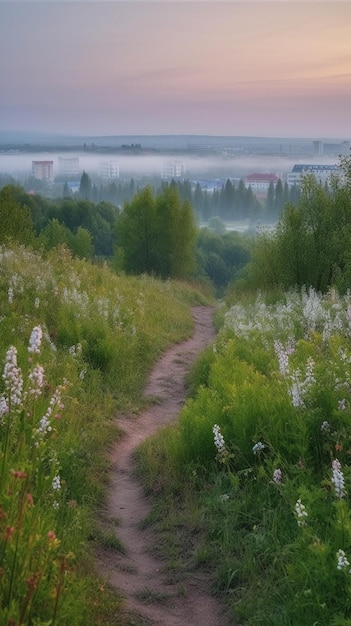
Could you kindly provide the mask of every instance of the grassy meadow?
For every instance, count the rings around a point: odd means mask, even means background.
[[[166,427],[139,447],[136,463],[147,493],[153,496],[154,508],[145,522],[156,530],[153,551],[165,560],[170,583],[206,571],[211,575],[213,592],[226,602],[235,626],[344,626],[351,623],[351,522],[349,498],[351,491],[351,294],[303,288],[238,296],[234,289],[216,309],[217,338],[196,361],[187,379],[189,396],[177,423]],[[108,267],[73,258],[65,247],[43,254],[21,246],[2,247],[0,253],[0,345],[2,364],[0,399],[0,465],[1,487],[0,514],[0,623],[9,626],[74,626],[141,625],[137,619],[122,617],[122,600],[94,575],[93,554],[97,541],[119,550],[118,536],[100,530],[96,515],[103,504],[109,469],[106,451],[119,434],[112,418],[120,411],[136,416],[143,404],[142,391],[149,371],[158,355],[169,345],[191,335],[193,328],[190,306],[207,303],[207,297],[196,288],[178,281],[160,281],[148,276],[126,276],[113,273]]]
[[[159,281],[149,276],[129,277],[115,274],[105,265],[95,265],[75,258],[63,247],[43,255],[21,246],[3,246],[0,251],[0,350],[2,362],[2,375],[0,381],[0,471],[1,485],[0,520],[0,623],[9,626],[32,626],[121,624],[119,613],[121,601],[115,594],[110,594],[103,584],[96,584],[92,563],[94,541],[101,540],[94,521],[96,511],[103,501],[108,470],[106,450],[118,435],[113,419],[117,411],[138,412],[142,403],[142,390],[151,365],[166,346],[190,336],[194,327],[189,307],[206,302],[206,298],[196,289],[176,281]]]
[[[141,446],[138,456],[139,469],[145,477],[145,489],[157,496],[149,521],[160,533],[156,550],[168,559],[170,576],[188,575],[204,567],[213,573],[213,591],[223,597],[228,604],[234,624],[273,626],[344,626],[351,624],[351,518],[350,514],[351,466],[351,293],[340,296],[334,289],[323,295],[312,289],[303,289],[273,295],[251,295],[218,310],[218,321],[222,325],[213,347],[206,350],[193,369],[188,381],[191,396],[181,413],[178,424],[167,427]]]

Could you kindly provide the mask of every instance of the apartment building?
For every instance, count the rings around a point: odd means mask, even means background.
[[[32,176],[37,179],[48,182],[53,182],[53,160],[46,160],[40,161],[34,160],[36,161],[32,161]]]
[[[100,163],[99,170],[99,177],[104,180],[115,179],[119,179],[119,162],[114,160],[107,160]]]
[[[287,173],[287,180],[288,186],[299,185],[303,176],[305,175],[312,174],[321,184],[325,184],[325,182],[329,182],[330,178],[333,174],[338,176],[338,169],[337,165],[309,164],[295,164],[291,172]]]
[[[68,157],[62,157],[58,157],[59,174],[62,176],[72,177],[79,176],[80,172],[79,163],[79,157],[72,156]]]

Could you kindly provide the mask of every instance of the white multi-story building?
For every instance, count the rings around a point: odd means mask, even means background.
[[[48,182],[53,182],[53,161],[46,160],[44,161],[32,161],[32,176],[37,179]]]
[[[347,155],[350,153],[351,143],[348,139],[341,142],[335,143],[327,143],[320,140],[314,140],[313,143],[313,152],[314,156],[320,156],[325,155],[334,156]]]
[[[324,145],[322,141],[318,140],[314,141],[313,142],[313,152],[314,156],[322,156],[324,151]]]
[[[119,164],[117,161],[109,160],[108,161],[104,161],[100,163],[99,170],[99,177],[102,179],[115,179],[119,178]]]
[[[338,175],[339,171],[337,165],[308,164],[295,164],[291,172],[287,174],[287,180],[288,186],[299,185],[303,176],[306,175],[312,175],[322,184],[329,182],[332,175]]]
[[[162,179],[168,179],[181,178],[185,173],[185,167],[183,163],[178,161],[174,161],[166,163],[162,166],[161,175]]]
[[[63,176],[79,176],[80,171],[79,166],[79,157],[58,157],[59,174]]]

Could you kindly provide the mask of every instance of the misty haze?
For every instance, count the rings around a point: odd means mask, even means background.
[[[94,185],[125,185],[131,181],[139,188],[147,184],[161,185],[163,181],[188,182],[194,193],[197,188],[207,196],[207,205],[214,193],[221,191],[228,180],[236,187],[242,183],[251,188],[254,195],[263,207],[266,202],[268,186],[264,179],[281,180],[285,185],[294,167],[308,163],[323,167],[337,164],[337,153],[346,153],[350,144],[346,141],[325,142],[309,140],[215,137],[198,136],[166,137],[110,137],[98,138],[42,137],[41,142],[30,136],[13,135],[9,133],[2,136],[3,146],[0,152],[0,172],[5,183],[7,174],[29,191],[35,189],[50,197],[62,196],[64,182],[68,183],[73,194],[78,192],[80,180],[83,172],[87,173]],[[259,222],[272,222],[272,215],[264,212],[245,212],[244,207],[238,220],[237,212],[218,211],[229,229],[246,230]],[[33,172],[34,163],[50,162],[50,181],[40,183],[43,173]],[[198,193],[198,203],[196,207],[199,223],[205,223],[218,214],[215,208],[202,211],[199,206],[200,201]],[[109,198],[121,205],[123,194],[114,200],[110,194]],[[255,182],[255,173],[262,179]],[[80,142],[82,149],[75,148]]]

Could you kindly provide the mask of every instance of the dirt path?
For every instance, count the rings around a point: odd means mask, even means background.
[[[226,626],[227,622],[216,599],[209,592],[209,585],[205,576],[197,575],[180,583],[165,584],[166,574],[163,570],[164,563],[149,552],[149,548],[153,543],[152,529],[141,529],[141,523],[150,512],[150,505],[137,478],[133,474],[133,451],[145,439],[156,432],[160,427],[176,419],[185,400],[184,377],[194,359],[214,339],[214,330],[212,322],[213,308],[197,307],[192,310],[196,330],[191,338],[170,348],[156,364],[151,375],[144,395],[159,398],[159,402],[146,409],[135,419],[118,420],[125,434],[112,451],[112,473],[107,508],[107,516],[111,521],[118,520],[117,534],[126,549],[126,555],[106,550],[99,552],[97,564],[98,570],[109,583],[125,597],[126,610],[135,612],[153,624],[161,626]],[[150,600],[147,604],[140,596],[141,590],[150,590]]]

